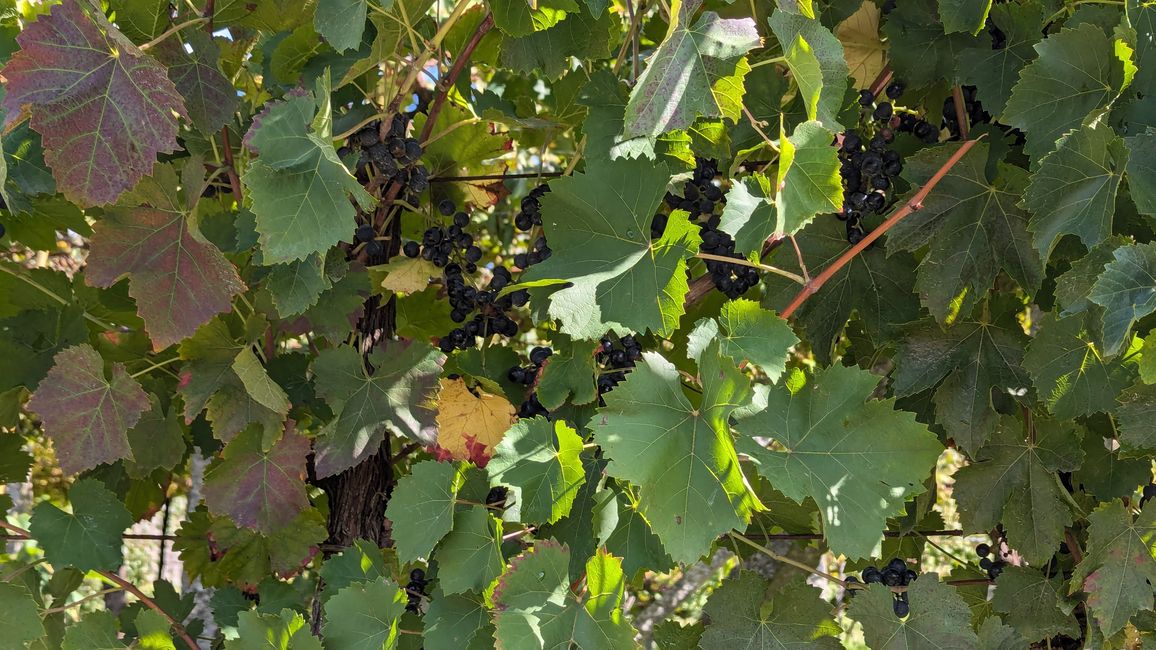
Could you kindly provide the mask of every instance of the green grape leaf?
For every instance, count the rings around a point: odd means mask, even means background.
[[[626,83],[619,80],[608,70],[597,70],[590,76],[590,80],[580,93],[578,102],[587,108],[587,115],[581,129],[587,138],[586,157],[591,163],[600,163],[615,158],[636,158],[642,156],[654,158],[663,152],[657,138],[649,136],[631,137],[622,136],[626,108],[629,98],[629,89]]]
[[[1030,645],[1017,629],[1004,624],[998,617],[993,616],[984,620],[978,631],[979,642],[978,649],[983,650],[1019,650]]]
[[[1129,343],[1128,334],[1134,323],[1156,310],[1156,280],[1153,276],[1156,271],[1156,243],[1122,246],[1112,253],[1115,259],[1106,265],[1093,286],[1088,298],[1103,308],[1103,334],[1105,355],[1113,356]]]
[[[125,460],[125,470],[132,478],[143,478],[157,468],[172,469],[184,458],[186,447],[175,404],[171,404],[167,412],[162,407],[158,398],[154,395],[150,395],[150,408],[127,434],[132,455],[132,460]]]
[[[494,518],[484,506],[470,506],[459,510],[454,515],[453,528],[440,542],[436,551],[439,568],[440,587],[446,594],[459,594],[467,591],[484,592],[502,572],[505,565],[501,552],[502,522]]]
[[[539,541],[528,551],[513,559],[494,590],[493,600],[497,608],[495,619],[497,645],[508,650],[533,650],[565,647],[577,650],[615,650],[636,648],[633,629],[621,611],[625,580],[618,559],[600,551],[587,562],[585,588],[579,595],[571,590],[568,573],[569,551],[566,547],[547,541]]]
[[[224,442],[231,442],[237,434],[254,424],[258,425],[257,430],[262,432],[261,443],[263,448],[268,447],[280,437],[285,417],[281,414],[271,410],[259,403],[249,392],[241,382],[240,378],[233,372],[209,400],[206,406],[206,418],[211,423],[214,437]]]
[[[490,613],[483,599],[472,594],[458,594],[452,595],[435,593],[423,617],[424,627],[423,635],[424,647],[428,650],[486,650],[493,647],[494,628],[490,618]]]
[[[686,260],[696,252],[700,242],[697,229],[682,212],[673,213],[661,239],[650,240],[650,223],[662,200],[670,174],[666,166],[643,160],[618,160],[591,166],[583,173],[557,179],[542,200],[543,227],[554,254],[522,275],[530,287],[565,282],[571,285],[549,295],[548,315],[562,321],[562,331],[578,339],[596,339],[613,326],[639,332],[669,333],[676,328],[684,308],[684,298],[689,287],[686,275]]]
[[[552,422],[542,417],[521,419],[505,433],[485,468],[491,484],[508,486],[514,501],[505,514],[525,523],[554,523],[568,514],[585,476],[580,458],[584,440],[562,420]]]
[[[177,533],[174,548],[180,555],[185,569],[190,576],[199,578],[204,585],[219,587],[232,584],[255,587],[274,572],[286,578],[296,575],[318,552],[318,547],[328,536],[325,517],[318,510],[311,508],[303,511],[287,525],[267,537],[248,528],[238,527],[228,518],[211,518],[203,505],[190,514]]]
[[[605,395],[606,407],[599,409],[594,421],[595,438],[610,459],[607,474],[630,482],[638,488],[639,508],[675,562],[694,562],[707,552],[714,539],[734,528],[745,528],[753,511],[762,507],[743,479],[727,421],[733,411],[746,403],[752,393],[748,381],[728,358],[721,356],[717,344],[713,344],[702,354],[699,366],[703,385],[702,402],[696,406],[687,398],[674,365],[654,352],[644,353],[644,359],[615,390]]]
[[[35,601],[26,587],[19,583],[0,582],[0,608],[5,614],[0,623],[0,650],[25,650],[29,643],[41,639],[47,633],[41,620]]]
[[[837,150],[831,144],[832,135],[816,122],[805,122],[798,125],[790,138],[781,138],[776,190],[772,195],[771,180],[760,174],[753,174],[734,184],[728,193],[719,228],[734,237],[737,251],[749,254],[759,252],[767,238],[777,234],[794,235],[820,213],[838,212],[842,207],[842,191]]]
[[[190,121],[202,134],[212,134],[231,121],[239,100],[237,93],[229,79],[222,73],[219,61],[220,49],[211,36],[199,31],[187,30],[182,33],[183,44],[176,40],[162,41],[154,50],[158,58],[166,65],[169,78],[184,98]]]
[[[93,287],[110,288],[123,277],[129,277],[129,294],[136,300],[138,313],[144,321],[156,352],[193,335],[197,329],[218,314],[231,311],[233,298],[247,289],[234,267],[214,245],[199,240],[191,229],[184,212],[172,204],[163,207],[153,206],[108,211],[95,227],[85,277],[86,283]],[[169,175],[175,195],[175,175]]]
[[[61,650],[112,650],[128,647],[118,639],[117,619],[108,611],[97,611],[89,614],[67,628],[61,644]]]
[[[598,397],[596,377],[599,370],[594,356],[599,344],[595,341],[575,341],[569,336],[560,333],[553,336],[551,342],[554,351],[545,364],[537,382],[536,392],[542,405],[548,409],[557,409],[568,400],[574,404],[589,404]]]
[[[132,454],[127,433],[150,407],[148,396],[120,364],[112,364],[111,374],[106,374],[103,360],[98,352],[86,343],[62,350],[54,357],[52,369],[28,402],[28,409],[40,416],[46,435],[52,439],[60,467],[69,475],[122,459],[132,459]]]
[[[1023,204],[1033,215],[1029,230],[1033,232],[1035,246],[1041,256],[1048,257],[1062,236],[1074,233],[1089,249],[1111,235],[1117,192],[1128,158],[1124,140],[1114,135],[1110,126],[1098,123],[1066,134],[1060,140],[1056,149],[1044,156],[1023,193]]]
[[[1131,154],[1127,157],[1126,168],[1130,195],[1140,213],[1156,218],[1156,129],[1149,128],[1146,132],[1126,139],[1126,149]]]
[[[0,434],[0,483],[23,483],[28,476],[28,472],[33,462],[31,454],[24,450],[25,441],[23,437],[14,433],[9,434]],[[5,422],[4,426],[8,426]]]
[[[1150,463],[1147,458],[1129,458],[1124,456],[1120,442],[1113,438],[1104,438],[1099,435],[1086,435],[1083,446],[1085,458],[1080,470],[1073,474],[1073,483],[1079,486],[1086,492],[1103,500],[1115,498],[1130,497],[1137,487],[1149,481],[1151,476]],[[1117,434],[1123,437],[1123,427],[1117,422]]]
[[[347,199],[351,196],[364,210],[372,207],[374,201],[343,165],[332,145],[329,120],[329,88],[320,82],[317,100],[312,93],[294,91],[283,101],[272,102],[257,116],[245,138],[245,145],[259,157],[247,167],[242,179],[252,201],[264,262],[268,264],[292,262],[327,250],[355,230],[355,206]]]
[[[378,347],[369,359],[376,369],[372,375],[367,374],[361,356],[356,349],[347,346],[332,348],[321,353],[314,363],[317,391],[333,409],[337,418],[327,425],[315,443],[317,476],[332,476],[353,466],[377,452],[388,428],[424,444],[431,444],[436,436],[434,398],[444,356],[436,349],[424,343],[391,341]]]
[[[897,368],[892,375],[892,388],[896,397],[908,397],[934,388],[936,420],[956,443],[970,454],[981,448],[997,425],[999,417],[992,401],[993,390],[1006,395],[1022,395],[1031,385],[1027,373],[1020,367],[1027,339],[1015,321],[1003,324],[959,320],[946,332],[934,323],[925,321],[908,328],[899,342],[895,357]]]
[[[1079,632],[1075,619],[1062,605],[1063,598],[1062,594],[1063,580],[1059,577],[1048,579],[1036,568],[1010,566],[1005,568],[997,579],[992,605],[995,610],[1004,614],[1007,622],[1026,638],[1033,641],[1061,634],[1078,636]]]
[[[117,24],[124,34],[136,42],[149,41],[164,32],[169,25],[171,6],[163,0],[111,0],[108,4],[116,13]]]
[[[1071,263],[1070,268],[1056,278],[1056,286],[1055,293],[1057,302],[1064,308],[1060,315],[1065,316],[1082,312],[1094,306],[1088,297],[1095,283],[1106,265],[1114,259],[1114,250],[1131,242],[1130,238],[1114,235],[1093,247],[1081,258]],[[1143,374],[1143,365],[1140,370]]]
[[[1003,522],[1009,543],[1032,565],[1041,565],[1052,557],[1064,536],[1064,528],[1072,523],[1072,515],[1061,486],[1052,473],[1060,471],[1070,472],[1079,468],[1083,460],[1080,429],[1070,422],[1035,419],[1027,427],[1017,420],[1005,417],[998,425],[989,443],[975,453],[973,463],[956,472],[953,493],[960,506],[960,517],[967,530],[987,530]]]
[[[705,627],[701,621],[694,624],[683,625],[671,618],[657,625],[653,629],[652,637],[655,647],[661,650],[699,650],[701,641],[705,631]]]
[[[170,631],[170,623],[166,616],[150,609],[141,608],[133,620],[133,625],[136,629],[139,645],[144,650],[177,650]]]
[[[983,29],[992,5],[991,0],[939,0],[939,13],[945,33],[964,32],[972,34],[977,34]]]
[[[1118,360],[1106,360],[1098,349],[1086,327],[1084,314],[1058,319],[1049,313],[1040,323],[1039,331],[1029,345],[1022,364],[1031,376],[1037,391],[1055,417],[1063,419],[1110,410],[1116,405],[1115,396],[1130,384],[1134,375],[1134,369]]]
[[[900,513],[906,500],[925,491],[924,483],[943,448],[934,434],[915,421],[913,414],[895,410],[893,400],[869,400],[880,378],[866,371],[836,365],[818,372],[803,385],[772,387],[765,409],[737,423],[741,435],[737,448],[755,460],[759,474],[787,496],[799,503],[810,496],[819,506],[824,526],[824,535],[832,551],[855,559],[869,556],[882,537],[887,518]],[[772,437],[778,445],[773,449],[761,445],[753,437]]]
[[[600,488],[606,463],[605,459],[595,459],[587,455],[582,458],[586,479],[579,488],[569,515],[556,523],[542,528],[540,538],[548,538],[564,544],[570,549],[570,574],[572,580],[578,580],[583,575],[586,560],[593,556],[598,546],[606,544],[608,550],[626,559],[624,554],[608,545],[608,539],[599,539],[615,531],[607,529],[614,525],[607,502],[612,493]],[[631,560],[642,563],[646,558],[636,555]],[[650,536],[655,537],[648,524],[643,522]],[[667,566],[671,562],[663,552]],[[646,564],[657,568],[661,563]],[[661,544],[656,541],[657,546],[661,549]]]
[[[106,21],[100,26],[86,13],[80,0],[70,0],[53,7],[50,13],[27,25],[16,38],[21,48],[0,72],[6,79],[3,103],[9,125],[17,120],[23,107],[30,107],[32,128],[42,135],[47,165],[52,168],[59,190],[72,202],[83,207],[109,204],[152,171],[157,154],[177,150],[177,115],[185,116],[185,103],[160,63],[143,53]]]
[[[364,539],[356,539],[352,545],[340,553],[327,558],[318,573],[324,582],[324,590],[321,597],[322,601],[326,601],[342,589],[355,583],[370,582],[390,575],[383,549]],[[396,533],[396,526],[392,531]]]
[[[1119,429],[1118,438],[1122,446],[1129,452],[1156,452],[1156,427],[1152,426],[1156,412],[1156,385],[1137,384],[1119,394],[1119,404],[1115,410]]]
[[[865,639],[873,650],[897,650],[911,648],[935,648],[941,650],[968,650],[976,647],[978,639],[970,624],[970,613],[966,604],[954,588],[940,582],[934,574],[921,576],[910,583],[906,592],[910,607],[908,616],[900,618],[894,614],[894,594],[882,584],[872,584],[865,590],[860,590],[850,604],[848,616],[862,625]]]
[[[820,598],[818,591],[802,582],[794,582],[772,591],[769,581],[753,571],[739,570],[723,581],[721,586],[712,593],[703,609],[704,616],[708,622],[699,646],[705,650],[728,649],[739,647],[781,650],[792,648],[842,648],[837,638],[840,628],[831,617],[829,605]]]
[[[721,353],[738,362],[748,361],[756,365],[775,383],[782,374],[792,348],[799,342],[787,322],[771,311],[760,308],[757,302],[741,298],[725,302],[716,321],[706,319],[700,321],[689,335],[688,356],[697,360],[713,340],[718,340]]]
[[[66,308],[25,311],[16,316],[0,321],[0,326],[4,331],[4,336],[0,336],[0,391],[10,395],[12,390],[24,389],[37,390],[53,366],[55,356],[72,346],[86,342],[90,338],[83,310],[76,306]],[[49,429],[45,431],[51,438],[53,431]]]
[[[823,87],[822,73],[819,62],[812,49],[802,35],[797,35],[788,47],[784,45],[785,61],[797,86],[800,98],[805,108],[805,113],[808,119],[817,120],[819,102]],[[775,14],[780,15],[782,11]]]
[[[316,30],[335,51],[339,52],[360,47],[368,11],[367,0],[319,0],[317,8],[314,13],[314,26]]]
[[[312,635],[308,624],[302,615],[289,609],[284,609],[278,614],[265,614],[254,611],[241,612],[238,617],[238,638],[224,641],[226,650],[267,650],[274,648],[285,650],[322,650],[321,642]]]
[[[768,20],[768,24],[787,56],[787,64],[801,87],[803,82],[796,64],[795,46],[801,41],[806,44],[807,52],[802,58],[813,60],[819,74],[816,97],[813,104],[808,101],[808,118],[817,120],[827,129],[833,131],[843,130],[837,116],[841,110],[848,83],[849,72],[843,46],[827,27],[818,20],[780,10],[774,12]],[[814,105],[814,112],[809,108]]]
[[[314,253],[303,259],[284,264],[274,265],[270,271],[264,286],[269,292],[278,314],[284,318],[298,315],[316,305],[322,293],[332,286],[332,280],[326,272],[324,255],[318,253]]]
[[[1065,133],[1080,126],[1089,114],[1108,105],[1125,85],[1125,63],[1120,60],[1111,40],[1099,27],[1084,22],[1073,28],[1065,28],[1033,46],[1039,57],[1024,67],[1007,103],[1001,121],[1026,133],[1025,151],[1036,161],[1054,149],[1056,141]]]
[[[309,505],[304,482],[306,458],[310,450],[309,439],[295,432],[291,424],[274,445],[266,451],[262,447],[262,430],[257,427],[251,427],[242,432],[225,446],[220,458],[205,471],[204,491],[205,501],[212,513],[229,517],[239,525],[268,534],[287,525]]]
[[[508,134],[497,133],[490,123],[478,120],[468,111],[449,104],[439,113],[430,138],[424,145],[422,161],[430,176],[446,177],[500,174],[506,171],[505,163],[499,159],[509,154],[512,144]],[[458,181],[443,189],[460,204],[471,203],[480,207],[492,205],[508,193],[500,181]],[[413,121],[414,132],[420,133],[425,127],[425,115],[418,114]]]
[[[999,164],[999,174],[994,183],[987,181],[988,144],[979,143],[951,168],[922,203],[923,207],[895,225],[888,233],[888,252],[903,250],[913,251],[927,245],[928,251],[919,266],[916,288],[924,305],[942,323],[957,309],[956,296],[967,290],[964,305],[973,304],[985,295],[1002,269],[1026,290],[1031,291],[1039,287],[1044,275],[1040,258],[1032,248],[1028,230],[1028,214],[1016,206],[1027,183],[1028,172],[1010,165]],[[902,177],[915,186],[924,185],[959,147],[953,144],[924,150],[906,159]]]
[[[501,45],[501,65],[516,73],[529,74],[540,69],[547,79],[556,80],[570,69],[569,61],[571,56],[584,60],[605,58],[611,55],[611,44],[619,28],[609,12],[603,12],[598,18],[584,11],[565,15],[564,19],[544,30],[503,38]],[[523,0],[509,0],[513,3],[524,4]]]
[[[48,502],[41,502],[33,511],[30,527],[30,534],[44,550],[47,560],[57,566],[72,566],[82,571],[116,569],[122,562],[122,532],[134,522],[132,516],[117,496],[96,479],[86,478],[73,483],[68,493],[72,513],[66,512]]]
[[[974,41],[968,34],[950,33],[939,20],[938,2],[934,0],[913,0],[905,3],[903,10],[888,14],[881,31],[887,38],[889,60],[895,71],[896,78],[903,79],[909,87],[920,87],[945,79],[953,82],[955,63],[962,55],[962,51]]]
[[[1118,499],[1101,505],[1087,517],[1090,523],[1086,553],[1073,572],[1071,592],[1084,591],[1088,593],[1088,604],[1101,631],[1106,637],[1115,634],[1139,611],[1153,609],[1153,585],[1156,581],[1156,507],[1149,501],[1135,518]]]
[[[1041,31],[1045,18],[1044,6],[1036,2],[998,3],[991,7],[990,20],[1004,34],[1004,45],[997,49],[992,47],[989,37],[981,37],[978,43],[963,48],[956,62],[955,74],[962,84],[976,86],[976,94],[985,110],[995,116],[1002,113],[1024,66],[1036,58],[1036,52],[1033,46],[1042,39]]]
[[[400,562],[407,563],[429,556],[436,545],[452,529],[459,478],[459,473],[451,463],[426,460],[412,465],[409,474],[400,479],[387,506],[386,516],[392,523],[392,534]]]
[[[735,122],[741,106],[742,77],[749,68],[741,63],[744,55],[761,43],[753,18],[724,19],[712,11],[703,12],[692,26],[691,21],[701,4],[701,0],[684,0],[677,4],[677,17],[672,17],[668,33],[652,56],[632,92],[627,106],[623,135],[629,138],[641,136],[657,136],[670,131],[687,128],[699,117],[726,117]]]
[[[853,313],[862,321],[870,338],[879,345],[888,340],[895,325],[919,319],[919,304],[914,294],[915,262],[911,255],[901,252],[889,256],[877,245],[857,255],[828,281],[816,296],[804,302],[795,315],[795,321],[806,333],[816,357],[822,364],[830,363],[840,334]],[[796,238],[808,269],[824,269],[846,251],[848,246],[844,223],[832,218],[814,221]],[[800,290],[800,285],[786,278],[768,275],[763,278],[768,288],[764,304],[778,310],[785,308]],[[789,270],[798,264],[792,246],[781,246],[768,262]]]
[[[615,491],[613,499],[601,498],[593,507],[593,514],[598,524],[598,541],[611,554],[622,558],[622,566],[625,576],[629,579],[645,571],[661,572],[673,568],[674,564],[662,545],[661,541],[652,530],[650,525],[625,493]],[[572,550],[572,569],[577,550]],[[594,555],[592,550],[586,556]],[[606,496],[604,491],[599,497]]]
[[[180,369],[180,382],[177,389],[182,398],[186,424],[191,423],[204,408],[216,392],[235,376],[231,366],[242,347],[234,338],[225,322],[218,318],[200,327],[193,336],[183,341],[178,348],[179,356],[185,362]]]
[[[233,360],[232,368],[250,396],[260,405],[283,416],[288,414],[291,407],[288,396],[282,388],[270,378],[264,366],[251,347],[244,347]]]
[[[400,634],[399,620],[405,610],[407,593],[389,579],[381,577],[371,582],[353,584],[341,590],[324,605],[326,622],[321,630],[327,647],[354,650],[384,650],[396,648]]]

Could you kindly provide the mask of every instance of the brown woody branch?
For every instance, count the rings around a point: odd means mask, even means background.
[[[897,223],[910,214],[922,208],[922,202],[953,166],[957,164],[962,158],[980,139],[966,141],[921,188],[884,222],[865,236],[862,240],[847,251],[804,286],[781,314],[784,319],[790,317],[809,297],[813,295],[855,257],[869,246]]]
[[[955,84],[952,89],[952,94],[957,122],[961,140],[966,140],[969,138],[970,128],[968,115],[965,104],[966,103],[962,89],[961,84]]]

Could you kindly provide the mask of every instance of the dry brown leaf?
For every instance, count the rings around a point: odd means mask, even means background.
[[[471,461],[479,465],[484,465],[505,433],[516,421],[516,408],[503,397],[486,393],[478,388],[476,395],[469,390],[462,379],[442,379],[438,407],[438,446],[454,459]]]
[[[837,25],[834,33],[844,47],[845,59],[857,88],[867,88],[881,72],[886,63],[886,48],[880,36],[880,11],[874,2],[865,1],[855,13]]]

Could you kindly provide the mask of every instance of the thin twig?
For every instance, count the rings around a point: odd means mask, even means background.
[[[845,587],[849,586],[845,581],[833,575],[789,557],[781,555],[760,544],[757,543],[743,535],[733,531],[729,533],[731,537],[748,545],[771,558],[775,560],[795,567],[815,575],[823,577]]]
[[[886,64],[880,72],[869,88],[873,96],[878,96],[887,86],[890,82],[893,76],[893,72],[890,64]]]
[[[700,252],[695,255],[700,259],[724,262],[731,264],[753,268],[778,275],[790,279],[799,284],[804,285],[808,282],[803,276],[772,266],[750,261],[744,258],[734,258]]]
[[[243,198],[241,183],[237,171],[229,135],[228,126],[224,126],[220,132],[220,137],[222,145],[224,161],[227,169],[227,174],[235,201],[240,208]]]
[[[454,63],[449,72],[443,79],[438,92],[431,106],[424,126],[418,140],[424,144],[428,141],[434,125],[450,91],[456,83],[465,66],[471,59],[473,53],[483,39],[494,26],[494,19],[492,13],[487,12],[469,40],[455,59]]]
[[[1074,535],[1070,529],[1065,529],[1065,542],[1076,564],[1082,563],[1083,558],[1083,553]]]
[[[916,194],[909,199],[884,222],[865,236],[860,242],[853,246],[804,286],[780,315],[784,318],[789,318],[809,297],[813,295],[855,257],[869,246],[897,223],[910,214],[922,208],[922,202],[942,179],[982,137],[964,142],[933,175]]]
[[[956,118],[961,139],[966,140],[969,138],[970,128],[967,111],[965,105],[965,100],[962,89],[961,84],[955,84],[952,89]]]
[[[123,590],[120,586],[102,590],[61,606],[45,609],[40,612],[40,616],[43,617],[55,613],[63,612],[80,605],[90,600],[102,597],[108,594],[118,592]]]
[[[146,51],[163,41],[174,34],[187,27],[209,21],[206,17],[203,16],[191,19],[173,26],[152,40],[137,47],[142,51]]]
[[[389,104],[386,113],[391,115],[396,112],[414,84],[421,71],[429,60],[433,56],[452,27],[471,4],[471,0],[459,0],[458,4],[439,28],[424,51],[414,60],[410,71],[402,83],[398,86],[396,94]]]
[[[442,183],[463,182],[517,180],[522,179],[554,178],[563,176],[565,173],[561,171],[555,172],[520,173],[514,174],[496,174],[465,176],[448,176],[432,177],[427,181],[430,183]]]
[[[801,249],[794,235],[787,235],[792,244],[796,254],[798,263],[805,283],[810,281],[811,277],[810,276],[802,254]]]

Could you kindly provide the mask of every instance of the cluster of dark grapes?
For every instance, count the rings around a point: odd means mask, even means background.
[[[527,232],[542,224],[540,198],[550,191],[548,185],[543,184],[534,188],[522,200],[520,206],[521,210],[516,216],[514,221],[516,229]],[[552,254],[544,235],[540,235],[534,240],[530,252],[514,254],[514,266],[523,270],[549,258]]]
[[[499,485],[491,488],[487,494],[485,504],[487,508],[497,510],[505,509],[508,497],[509,489],[505,486]]]
[[[528,387],[533,386],[537,380],[546,361],[553,353],[551,348],[543,346],[537,346],[531,350],[529,357],[531,362],[530,366],[514,366],[507,371],[507,378],[513,383]],[[519,405],[518,416],[522,418],[532,418],[540,415],[549,416],[549,411],[540,402],[535,392],[531,392],[527,398]]]
[[[719,174],[717,160],[696,157],[696,166],[691,179],[684,184],[682,196],[668,192],[664,200],[667,208],[687,211],[691,219],[697,222],[702,239],[700,252],[740,260],[744,257],[735,251],[735,242],[728,233],[719,230],[721,218],[716,212],[716,206],[725,204],[724,193],[713,181]],[[705,260],[705,265],[717,289],[731,299],[739,297],[759,282],[758,271],[752,267],[715,260]],[[667,213],[659,213],[654,216],[651,223],[651,239],[658,239],[663,235],[668,221]]]
[[[416,614],[420,613],[421,602],[429,582],[426,578],[425,572],[420,568],[416,568],[410,571],[410,580],[405,589],[407,596],[406,610],[412,613]]]
[[[839,153],[841,164],[840,172],[844,188],[844,208],[837,216],[845,222],[848,243],[856,244],[865,237],[864,216],[871,213],[882,214],[886,209],[894,180],[903,169],[900,153],[890,148],[895,138],[895,122],[899,120],[890,101],[875,103],[876,97],[868,90],[862,90],[859,103],[865,108],[871,108],[873,121],[867,128],[875,132],[867,138],[857,130],[848,130],[842,134]],[[904,88],[902,81],[894,81],[886,88],[887,99],[894,100],[902,95]]]
[[[992,116],[984,110],[981,104],[976,98],[976,86],[962,86],[962,92],[965,102],[965,112],[970,124],[979,124],[991,122]],[[943,125],[950,133],[952,138],[956,139],[961,137],[960,129],[954,96],[948,96],[945,100],[943,106]]]
[[[642,348],[633,335],[625,335],[618,340],[617,344],[609,337],[603,337],[595,357],[600,370],[597,381],[598,394],[602,395],[610,391],[617,385],[626,379],[626,375],[629,370],[635,367],[636,362],[642,358]]]
[[[548,347],[540,346],[533,348],[529,356],[532,365],[524,367],[519,365],[509,369],[507,373],[507,377],[511,382],[525,386],[530,386],[534,384],[545,362],[552,354],[552,349]]]
[[[1007,563],[1000,559],[992,560],[989,556],[991,553],[991,546],[985,543],[981,543],[976,546],[975,552],[980,558],[979,563],[980,567],[988,573],[989,579],[994,580],[1001,574]]]
[[[406,113],[393,116],[387,135],[381,137],[381,122],[372,122],[350,137],[347,145],[338,151],[339,157],[344,158],[355,150],[360,152],[355,168],[355,176],[364,186],[377,176],[405,187],[407,202],[416,203],[419,195],[429,187],[428,170],[419,162],[424,150],[418,140],[407,136],[410,118]]]
[[[904,560],[900,558],[894,558],[881,570],[874,566],[868,566],[861,572],[862,583],[867,584],[879,583],[889,587],[905,587],[918,577],[917,572],[909,568]],[[907,616],[909,612],[909,604],[907,591],[899,593],[894,593],[893,612],[900,618]],[[861,582],[858,578],[851,576],[846,579],[846,582],[853,584]],[[855,596],[855,589],[849,590],[851,596]]]
[[[439,226],[428,228],[423,234],[421,242],[409,241],[403,245],[402,250],[407,257],[414,258],[420,257],[440,267],[446,267],[452,259],[464,266],[466,272],[473,273],[477,270],[476,264],[481,260],[483,252],[474,242],[473,236],[464,229],[470,224],[470,217],[466,212],[457,210],[453,200],[445,199],[439,203],[438,210],[443,216],[452,217],[452,223],[449,227]]]

